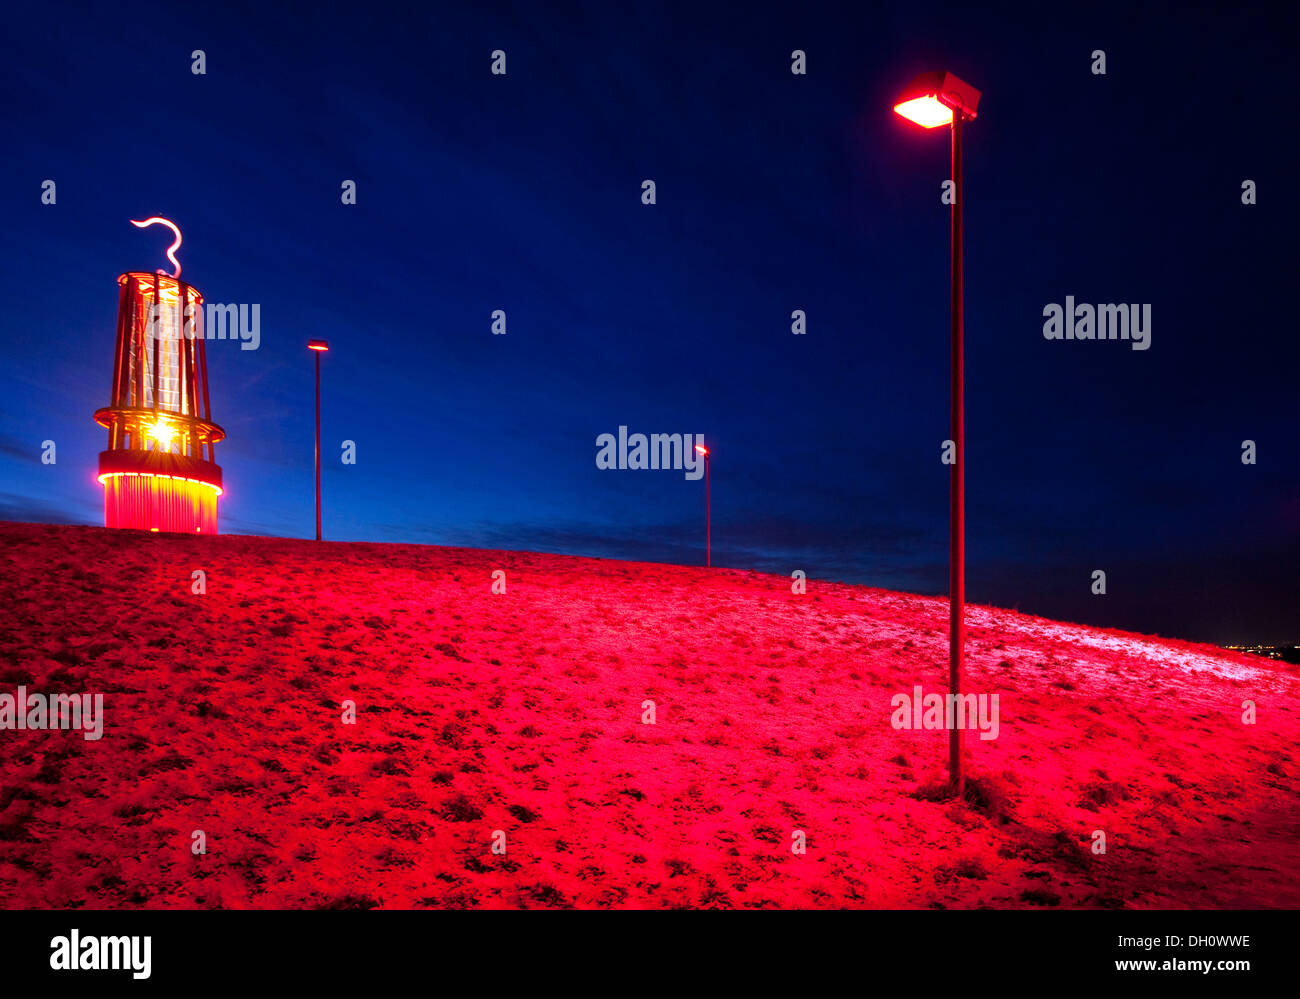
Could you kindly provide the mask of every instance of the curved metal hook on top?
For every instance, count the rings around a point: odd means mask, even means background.
[[[154,224],[162,224],[170,228],[176,237],[174,241],[166,252],[166,256],[175,267],[175,271],[170,276],[178,279],[181,272],[181,266],[175,255],[175,251],[180,247],[182,240],[181,232],[177,226],[169,220],[161,217],[151,217],[142,221],[130,220],[133,225],[139,228],[145,228]],[[161,267],[156,273],[165,274]]]

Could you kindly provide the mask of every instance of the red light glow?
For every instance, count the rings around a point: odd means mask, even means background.
[[[894,106],[894,112],[926,128],[931,128],[950,124],[952,120],[952,109],[937,99],[936,95],[926,95],[901,102]]]
[[[174,476],[161,473],[144,473],[126,471],[122,472],[105,473],[98,476],[98,481],[103,484],[109,479],[123,476],[130,477],[168,479],[196,484],[213,490],[216,496],[223,495],[223,488],[214,484],[191,478],[179,476]]]
[[[217,498],[221,493],[220,486],[183,477],[161,474],[120,472],[100,474],[99,478],[104,485],[105,527],[146,529],[151,531],[217,533]]]
[[[702,445],[696,444],[694,450],[698,453],[706,456],[710,454],[710,452],[708,448]]]

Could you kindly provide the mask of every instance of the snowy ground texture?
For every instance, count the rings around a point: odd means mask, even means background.
[[[941,693],[946,681],[946,601],[811,580],[802,596],[781,576],[521,553],[223,536],[198,537],[0,522],[0,692],[103,692],[106,732],[97,743],[68,732],[0,731],[0,904],[9,907],[528,907],[1300,907],[1300,680],[1294,667],[1192,644],[1074,626],[990,608],[970,609],[968,690],[1000,694],[1000,737],[968,740],[972,790],[964,803],[942,798],[947,732],[894,730],[890,698],[917,685]],[[207,572],[207,594],[190,593],[195,569]],[[1258,723],[1242,724],[1242,701],[1257,703]],[[491,593],[495,569],[505,570],[507,593]],[[356,725],[343,724],[343,701],[356,701]],[[642,724],[645,700],[656,702],[657,724]],[[506,855],[491,852],[494,831],[505,832]],[[1092,852],[1094,830],[1106,833],[1106,854]],[[806,834],[806,854],[791,852],[796,829]],[[195,830],[206,836],[207,854],[191,852]]]

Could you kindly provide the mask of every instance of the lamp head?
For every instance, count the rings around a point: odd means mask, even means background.
[[[926,128],[932,128],[952,123],[954,113],[961,115],[963,121],[975,120],[981,92],[950,72],[923,73],[914,79],[897,98],[893,107],[896,113]]]

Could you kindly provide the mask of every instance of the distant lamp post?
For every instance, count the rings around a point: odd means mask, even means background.
[[[309,340],[307,345],[309,349],[315,353],[315,406],[316,410],[315,425],[315,508],[316,540],[322,540],[321,521],[321,480],[320,471],[321,467],[320,432],[320,356],[330,348],[325,340]]]
[[[953,195],[951,215],[951,435],[956,452],[950,473],[950,699],[955,717],[961,685],[964,633],[964,470],[965,466],[964,423],[963,257],[962,208],[964,200],[961,135],[963,122],[975,120],[981,92],[950,73],[942,72],[917,76],[892,106],[897,114],[927,129],[950,124]],[[962,757],[962,730],[953,724],[950,730],[950,775],[956,795],[964,796],[964,777]]]
[[[705,464],[706,496],[706,567],[711,567],[711,520],[710,497],[710,466],[711,450],[704,445],[696,444],[694,448],[696,452],[703,456]]]

